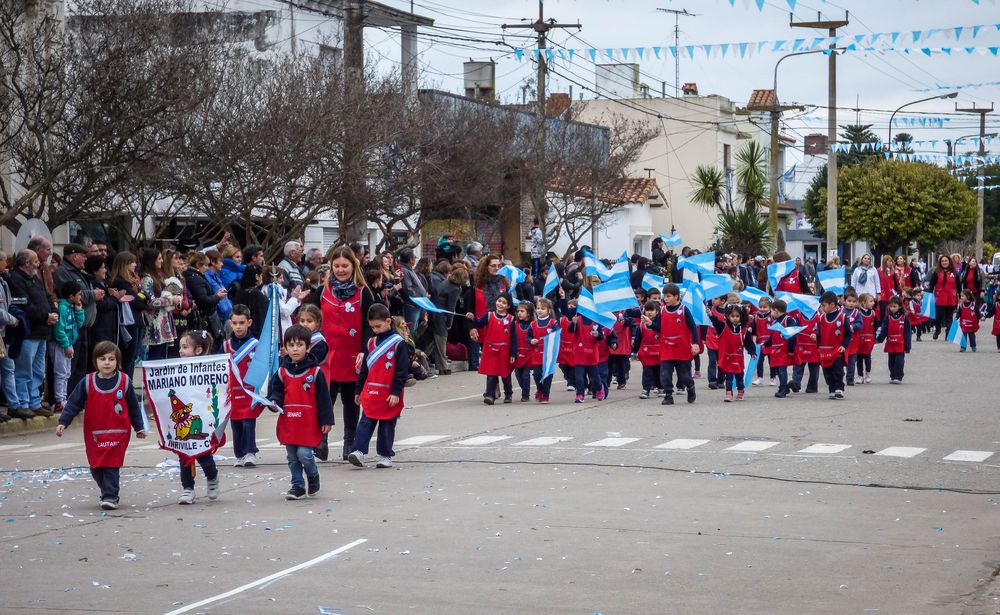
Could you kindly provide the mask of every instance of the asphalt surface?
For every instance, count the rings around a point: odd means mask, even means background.
[[[49,433],[0,439],[0,613],[552,613],[934,613],[1000,614],[1000,422],[997,415],[1000,357],[988,344],[975,355],[938,341],[914,344],[904,385],[889,385],[884,355],[876,350],[874,383],[849,388],[843,402],[805,394],[775,400],[773,386],[751,387],[744,402],[726,403],[700,379],[697,403],[661,406],[658,399],[638,400],[638,364],[626,391],[613,390],[609,401],[576,404],[560,383],[553,388],[553,404],[518,403],[488,407],[481,403],[482,377],[458,373],[406,389],[408,407],[398,425],[395,468],[355,468],[339,461],[322,464],[323,489],[316,498],[287,503],[288,472],[268,415],[257,426],[264,464],[254,469],[233,468],[230,448],[219,450],[223,495],[213,502],[204,497],[204,478],[197,476],[199,499],[193,507],[176,505],[180,484],[174,460],[150,443],[133,439],[123,472],[122,510],[101,513],[76,424],[60,439]]]

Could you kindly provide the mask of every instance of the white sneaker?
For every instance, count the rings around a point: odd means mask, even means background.
[[[569,384],[568,383],[565,390],[568,391],[575,391],[575,387],[573,385]]]
[[[751,385],[756,386],[758,386],[762,384],[762,379],[758,377],[753,380],[752,379]]]
[[[829,393],[828,398],[831,399],[836,399],[836,394],[834,393]]]
[[[219,481],[218,476],[216,479],[207,481],[207,487],[206,494],[209,500],[216,500],[219,496],[220,491],[219,488]]]
[[[769,385],[770,386],[776,386],[777,384],[777,379],[775,378],[770,378]]]
[[[245,455],[245,456],[237,458],[234,463],[234,467],[241,467],[245,466],[246,463],[246,459],[248,455]]]
[[[872,381],[872,379],[870,373],[866,373],[864,380],[865,383],[871,383]]]
[[[250,468],[256,467],[258,461],[255,453],[248,453],[243,459],[243,466]]]
[[[837,390],[834,394],[835,399],[844,399],[845,397],[844,392],[841,390]]]
[[[391,458],[382,456],[377,458],[376,463],[376,468],[390,468],[393,466],[393,462]]]
[[[359,451],[352,451],[348,456],[348,461],[353,465],[359,467],[364,467],[364,454]]]
[[[193,489],[184,489],[178,501],[179,504],[184,505],[192,505],[195,501],[195,494]]]

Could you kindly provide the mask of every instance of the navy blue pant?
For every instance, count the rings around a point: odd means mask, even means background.
[[[668,360],[660,362],[660,383],[665,395],[672,395],[674,390],[673,376],[676,372],[677,380],[677,388],[681,391],[685,391],[689,388],[694,386],[694,382],[691,374],[691,361],[687,360]]]
[[[590,391],[594,394],[602,387],[599,373],[597,365],[575,365],[575,384],[577,397],[584,395],[589,382]]]
[[[609,361],[603,361],[598,364],[598,373],[600,380],[600,386],[597,390],[603,390],[606,394],[608,391],[610,379]]]
[[[895,380],[902,381],[904,376],[905,353],[888,353],[888,366],[890,375],[890,379]]]
[[[832,366],[823,368],[824,379],[828,385],[829,392],[844,391],[845,363],[843,356],[836,359]]]
[[[719,376],[720,380],[724,382],[726,391],[733,392],[733,382],[735,381],[737,390],[743,391],[745,387],[744,378],[744,373],[743,371],[736,373],[731,373],[720,371]]]
[[[642,365],[642,389],[645,391],[661,388],[660,379],[660,365],[650,365],[652,366]]]
[[[370,441],[373,433],[377,430],[376,451],[380,457],[394,457],[393,445],[396,425],[398,417],[391,419],[373,419],[362,415],[357,428],[353,445],[354,449],[364,454],[368,454]]]
[[[772,368],[772,371],[776,371],[780,390],[788,390],[788,370],[787,366],[782,366],[780,367]]]
[[[630,369],[630,357],[627,355],[611,355],[609,358],[609,367],[611,374],[619,385],[627,383]]]
[[[485,393],[486,396],[497,397],[497,393],[501,378],[498,376],[487,376],[486,390]],[[504,395],[509,398],[512,394],[512,385],[511,376],[502,378]]]
[[[514,373],[522,393],[522,397],[526,398],[530,396],[531,383],[531,379],[533,368],[529,366],[515,368]]]
[[[800,387],[806,370],[806,366],[808,366],[809,375],[806,387],[806,392],[816,392],[818,389],[818,382],[820,370],[819,363],[813,362],[812,363],[800,364],[793,367],[792,381]]]
[[[256,445],[256,419],[234,419],[231,421],[233,437],[233,446],[235,457],[240,458],[250,453],[257,454],[259,450]]]
[[[120,468],[104,467],[91,467],[90,470],[93,478],[101,490],[101,500],[111,500],[115,502],[119,502]]]
[[[709,349],[707,349],[708,359],[707,378],[709,382],[721,382],[722,378],[718,369],[718,350]]]
[[[534,366],[532,369],[532,373],[536,388],[540,394],[546,397],[550,395],[553,378],[553,375],[548,376],[542,380],[542,366]]]
[[[207,479],[212,480],[216,479],[218,475],[218,471],[215,460],[211,454],[204,454],[196,459]],[[194,464],[186,465],[181,461],[181,480],[183,489],[194,489],[195,485]]]

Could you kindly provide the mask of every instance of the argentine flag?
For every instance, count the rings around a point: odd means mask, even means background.
[[[817,277],[825,291],[831,291],[838,295],[843,295],[847,285],[845,274],[845,268],[842,267],[823,271],[817,273]]]
[[[744,362],[745,366],[744,379],[744,389],[750,389],[752,381],[756,376],[756,368],[761,355],[761,345],[756,343],[756,356],[752,357],[746,351],[744,347]]]
[[[552,292],[558,289],[559,284],[559,280],[555,266],[550,263],[550,268],[547,274],[543,290],[543,296],[547,296]]]
[[[936,304],[934,294],[930,292],[923,294],[921,305],[921,316],[931,319],[936,319]]]
[[[677,263],[677,267],[681,269],[689,269],[704,274],[715,274],[715,251],[704,253],[689,257],[679,257]]]
[[[560,345],[562,332],[559,327],[554,330],[550,330],[548,334],[543,339],[543,352],[542,379],[553,376],[556,368]]]
[[[629,261],[627,252],[623,252],[618,260],[614,263],[609,271],[611,276],[606,279],[614,279],[618,277],[623,277],[628,280],[629,274]]]
[[[788,311],[798,311],[808,319],[813,317],[819,309],[820,301],[818,297],[802,294],[787,292],[776,293],[776,298],[783,300],[788,304]]]
[[[682,245],[683,242],[680,236],[675,229],[669,236],[665,236],[661,234],[660,237],[662,239],[665,246],[677,246]]]
[[[593,288],[593,295],[597,311],[603,313],[614,312],[639,307],[628,277],[627,276],[615,276],[610,280]]]
[[[442,313],[458,315],[454,312],[451,312],[438,307],[427,297],[410,297],[410,301],[415,305],[428,312],[435,313]]]
[[[703,326],[713,326],[705,306],[705,300],[704,291],[700,284],[690,284],[687,290],[682,297],[682,304],[684,308],[690,311],[694,320],[696,325]]]
[[[586,287],[580,289],[580,294],[578,298],[577,309],[578,315],[585,317],[609,329],[613,327],[617,320],[612,314],[603,314],[598,311],[593,294]]]
[[[597,276],[602,280],[606,280],[610,278],[612,274],[610,269],[605,266],[593,253],[588,250],[583,250],[583,257],[585,268],[585,274],[588,276]]]
[[[265,289],[268,299],[268,308],[264,318],[260,337],[246,374],[244,380],[253,390],[261,396],[266,396],[271,378],[278,371],[279,361],[279,349],[281,341],[279,302],[280,298],[277,285],[269,284]]]
[[[766,298],[771,299],[771,296],[767,293],[754,287],[749,287],[738,293],[742,300],[750,302],[755,306],[759,307],[759,303],[762,298]]]
[[[722,275],[712,274],[710,275],[702,275],[701,284],[704,291],[705,299],[710,300],[720,296],[724,296],[733,291],[733,281],[731,277],[727,275]]]
[[[498,271],[498,274],[507,278],[510,282],[512,287],[524,281],[526,274],[520,268],[510,265],[506,265]]]
[[[947,342],[953,344],[960,345],[965,341],[965,336],[960,327],[958,320],[953,320],[946,337]]]
[[[643,277],[642,282],[642,286],[646,291],[653,289],[661,290],[665,284],[665,278],[648,272],[646,272]]]
[[[772,289],[772,291],[777,289],[779,281],[790,273],[795,269],[794,259],[781,262],[775,263],[767,267],[767,276]]]
[[[786,339],[790,339],[807,328],[803,326],[792,326],[786,327],[777,322],[775,322],[768,326],[769,330],[778,332],[783,337]]]

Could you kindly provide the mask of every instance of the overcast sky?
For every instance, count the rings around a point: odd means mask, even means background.
[[[681,45],[821,37],[826,32],[789,27],[788,0],[765,0],[762,12],[754,0],[694,0],[545,0],[545,17],[564,23],[582,23],[581,30],[552,30],[552,46],[574,49],[673,46],[674,15],[656,11],[657,7],[693,12],[697,17],[680,17]],[[455,92],[462,91],[462,61],[495,59],[498,92],[502,101],[520,101],[522,84],[535,73],[529,57],[535,42],[516,37],[531,31],[508,30],[505,37],[500,25],[538,18],[538,0],[414,0],[414,12],[435,19],[435,28],[422,28],[420,63],[423,85]],[[905,103],[944,92],[918,92],[920,88],[1000,80],[1000,57],[971,55],[957,49],[949,56],[899,53],[849,53],[838,58],[838,123],[854,123],[858,116],[847,107],[882,111],[860,111],[860,122],[869,124],[884,141],[890,112]],[[824,18],[842,19],[849,10],[850,25],[837,33],[849,36],[901,31],[895,47],[984,47],[1000,45],[1000,5],[994,0],[871,0],[796,1],[795,20],[814,20],[820,10]],[[683,56],[680,69],[681,82],[697,82],[701,94],[718,94],[744,104],[754,88],[770,88],[775,62],[784,54],[767,49],[743,60],[731,49],[724,59],[697,52],[693,61]],[[948,118],[938,127],[893,128],[893,133],[908,131],[918,140],[953,139],[978,132],[978,116],[955,114],[955,101],[962,107],[1000,102],[1000,86],[962,89],[957,100],[935,100],[906,108],[898,116]],[[780,68],[778,84],[782,102],[827,106],[827,58],[819,54],[789,59]],[[586,54],[570,62],[557,61],[550,79],[549,92],[569,90],[570,79],[594,87],[594,66]],[[667,94],[673,94],[674,60],[665,49],[660,60],[649,54],[640,62],[641,79],[659,93],[661,81],[667,81]],[[381,29],[366,30],[367,53],[388,65],[399,60],[398,37]],[[825,132],[825,108],[811,108],[803,114],[788,114],[785,132],[799,139],[809,132]],[[957,26],[967,26],[960,39],[940,33],[913,43],[912,30],[951,29]],[[799,153],[800,168],[816,168],[824,159],[806,159]],[[944,144],[916,146],[918,152],[945,152]],[[500,42],[530,50],[519,62],[508,45],[492,44]],[[987,132],[1000,131],[1000,114],[988,118]],[[381,0],[387,4],[409,10],[410,0]],[[985,25],[973,40],[970,30],[973,25]],[[1000,138],[991,145],[994,153],[1000,148]],[[797,181],[802,184],[808,177],[800,174]]]

